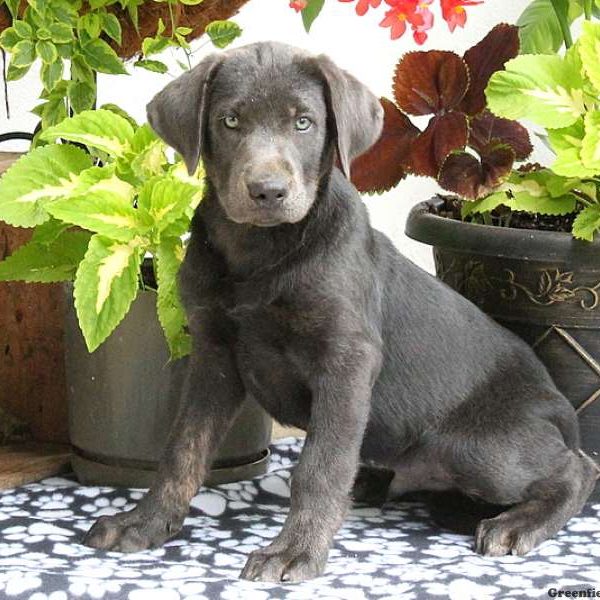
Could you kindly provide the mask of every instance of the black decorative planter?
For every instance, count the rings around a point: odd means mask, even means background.
[[[187,359],[168,363],[168,351],[156,314],[156,294],[151,291],[140,292],[129,313],[105,343],[92,354],[88,353],[77,322],[69,285],[65,329],[66,372],[69,408],[69,433],[73,451],[73,468],[79,480],[85,484],[137,487],[148,487],[152,481],[178,407],[180,391],[184,381]],[[265,473],[267,469],[272,420],[253,400],[247,402],[227,435],[212,466],[207,486],[246,479]]]
[[[575,407],[579,417],[583,449],[599,463],[600,455],[600,240],[592,243],[575,240],[567,233],[507,228],[466,223],[437,215],[438,210],[444,206],[444,200],[440,198],[416,205],[411,211],[406,227],[406,234],[413,239],[433,246],[437,276],[477,305],[496,320],[522,337],[532,346],[549,371],[559,388]]]

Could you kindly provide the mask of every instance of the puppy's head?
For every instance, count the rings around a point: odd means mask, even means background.
[[[278,43],[258,43],[210,56],[162,90],[148,105],[148,119],[154,130],[183,157],[190,173],[194,172],[201,157],[207,174],[228,217],[238,223],[267,226],[298,222],[304,218],[315,200],[320,180],[332,168],[335,149],[344,174],[348,177],[351,160],[367,150],[379,137],[382,125],[382,109],[376,97],[363,85],[324,56],[314,57],[300,50]]]

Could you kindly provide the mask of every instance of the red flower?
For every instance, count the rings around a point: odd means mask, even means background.
[[[418,45],[422,45],[427,39],[427,34],[426,32],[432,28],[434,23],[434,16],[429,7],[433,0],[420,0],[417,11],[423,18],[423,25],[413,25],[413,38]]]
[[[305,9],[308,3],[308,0],[291,0],[289,4],[290,8],[292,8],[296,10],[296,12],[300,12]]]
[[[377,8],[381,4],[381,0],[359,0],[355,8],[357,15],[362,16],[368,12],[369,8]],[[352,2],[355,0],[338,0],[341,2]]]
[[[464,7],[467,6],[473,6],[482,3],[483,0],[441,0],[442,15],[444,20],[448,23],[450,31],[453,32],[457,26],[464,27],[467,19],[467,14]]]
[[[391,39],[395,40],[402,36],[406,31],[407,23],[411,25],[414,39],[418,44],[422,44],[427,38],[427,32],[433,25],[434,17],[429,8],[429,6],[433,0],[386,0],[386,3],[392,7],[386,14],[384,19],[380,22],[381,27],[391,27]]]

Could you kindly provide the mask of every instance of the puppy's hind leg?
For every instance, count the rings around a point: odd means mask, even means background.
[[[394,476],[394,471],[389,469],[364,464],[359,467],[358,473],[355,478],[352,493],[352,497],[355,502],[362,503],[374,506],[380,506],[387,501],[390,484]]]
[[[523,501],[495,517],[481,521],[475,535],[475,548],[478,553],[490,556],[500,556],[508,554],[522,555],[526,554],[539,544],[557,533],[574,516],[580,512],[593,489],[598,475],[598,468],[590,458],[573,450],[565,450],[565,463],[550,477],[531,483],[525,491]]]

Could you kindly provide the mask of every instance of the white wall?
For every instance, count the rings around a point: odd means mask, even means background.
[[[327,0],[323,12],[314,24],[310,34],[305,33],[299,16],[288,5],[288,0],[250,0],[235,19],[245,32],[235,45],[264,40],[277,40],[303,47],[317,53],[326,52],[342,67],[351,72],[370,87],[375,94],[391,96],[391,78],[394,67],[404,52],[417,49],[409,32],[399,41],[389,40],[389,31],[378,27],[378,22],[383,16],[382,8],[361,17],[356,16],[352,4]],[[437,188],[430,180],[412,177],[400,183],[395,190],[384,195],[366,198],[374,226],[388,234],[404,254],[426,268],[432,269],[431,249],[407,238],[403,233],[406,216],[412,205],[433,195]],[[499,21],[514,23],[530,0],[486,0],[483,5],[468,8],[469,19],[465,30],[458,29],[452,35],[437,12],[439,1],[434,1],[437,21],[428,41],[422,48],[426,50],[435,48],[453,50],[461,54],[470,46],[478,41]],[[145,105],[165,84],[169,76],[174,77],[180,72],[172,51],[167,51],[163,59],[172,66],[170,75],[159,75],[132,68],[130,77],[100,75],[99,80],[99,103],[116,102],[140,121],[144,119]],[[3,108],[4,100],[0,91],[0,132],[19,130],[33,130],[37,118],[28,112],[35,105],[39,87],[36,70],[22,80],[9,83],[9,99],[11,107],[11,119],[7,122]],[[203,39],[194,43],[195,63],[214,49]],[[3,143],[1,150],[17,148]]]

